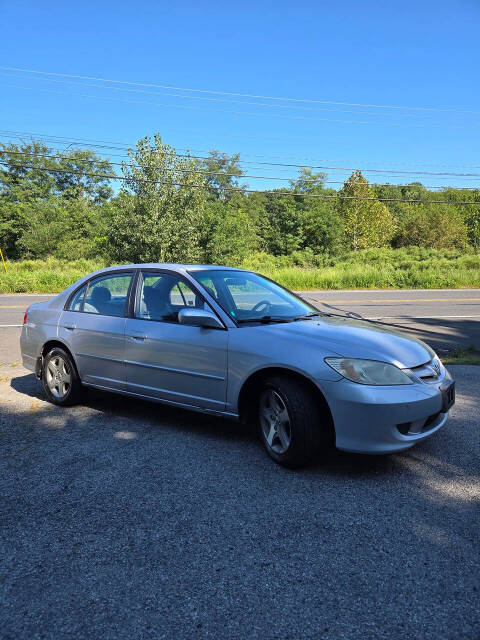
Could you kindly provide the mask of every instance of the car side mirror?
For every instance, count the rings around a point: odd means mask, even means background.
[[[214,313],[207,309],[187,308],[183,308],[178,314],[178,320],[180,324],[195,326],[206,328],[220,329],[224,329],[223,325]]]

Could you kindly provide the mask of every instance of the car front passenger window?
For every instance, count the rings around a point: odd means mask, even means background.
[[[138,291],[135,314],[137,318],[168,322],[178,322],[178,312],[185,308],[204,308],[204,301],[182,280],[170,274],[157,274],[145,272],[141,276],[141,280]]]

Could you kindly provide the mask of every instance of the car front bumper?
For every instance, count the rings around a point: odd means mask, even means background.
[[[440,384],[451,379],[449,374],[436,384],[427,384],[423,383],[401,386],[378,387],[357,384],[344,379],[336,382],[322,382],[321,387],[329,405],[334,423],[337,448],[346,451],[371,454],[384,454],[402,451],[429,437],[444,426],[449,414],[443,411],[443,401]]]

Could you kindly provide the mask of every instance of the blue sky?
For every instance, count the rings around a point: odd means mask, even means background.
[[[421,107],[441,110],[390,109],[276,101],[94,82],[0,70],[0,129],[133,144],[140,137],[158,131],[166,142],[180,149],[240,151],[244,159],[271,160],[327,166],[480,173],[479,145],[480,85],[478,78],[480,63],[480,5],[479,0],[395,2],[248,1],[240,2],[91,2],[0,2],[0,66],[216,91],[345,103]],[[475,179],[383,175],[375,180],[397,182],[421,179],[427,184],[479,186]],[[293,169],[250,166],[251,174],[290,177]],[[281,181],[248,179],[251,188],[279,187]],[[343,180],[348,172],[328,170],[329,180]]]

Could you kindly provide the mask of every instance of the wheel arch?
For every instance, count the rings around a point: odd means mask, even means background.
[[[68,345],[59,339],[55,338],[56,339],[51,339],[45,342],[41,350],[41,354],[39,358],[41,364],[43,365],[43,360],[49,351],[56,347],[62,349],[68,353],[72,361],[76,371],[78,377],[79,374],[77,364],[75,360],[74,356],[71,350]],[[40,367],[40,371],[42,370]]]
[[[272,376],[276,375],[287,376],[295,379],[307,387],[310,391],[316,403],[322,414],[328,419],[333,434],[334,436],[334,426],[333,417],[326,399],[324,395],[320,389],[311,378],[291,368],[279,366],[269,366],[260,369],[252,373],[243,383],[238,396],[238,414],[242,422],[249,422],[255,420],[255,407],[259,392],[263,381]]]

